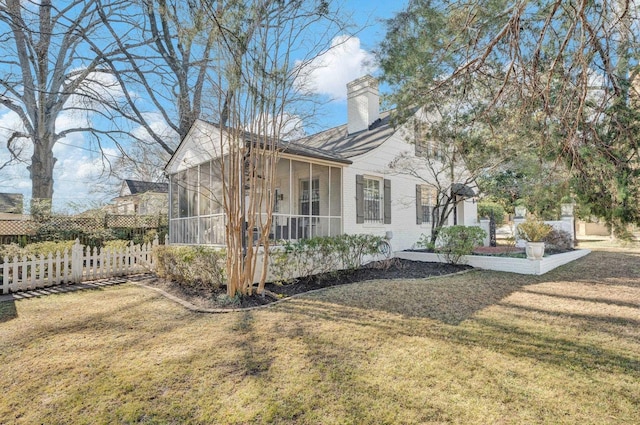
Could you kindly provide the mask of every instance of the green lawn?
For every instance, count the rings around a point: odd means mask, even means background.
[[[0,423],[36,424],[107,423],[207,424],[218,423],[392,424],[415,423],[504,424],[540,423],[619,424],[637,423],[640,416],[640,251],[620,250],[616,252],[600,251],[541,277],[477,271],[457,276],[420,281],[372,281],[334,288],[252,312],[213,315],[193,313],[151,291],[131,284],[0,304]]]

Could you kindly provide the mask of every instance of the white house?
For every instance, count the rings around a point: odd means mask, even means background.
[[[149,215],[166,214],[168,207],[168,184],[160,182],[149,182],[129,179],[125,179],[122,183],[118,197],[113,199],[114,204],[112,210],[114,214],[133,215]]]
[[[431,212],[436,196],[425,166],[423,179],[390,167],[393,160],[401,156],[425,163],[416,148],[424,145],[413,143],[414,127],[411,123],[395,129],[390,123],[390,112],[380,112],[377,80],[366,75],[348,84],[348,115],[346,124],[291,142],[280,142],[275,185],[274,218],[270,236],[276,239],[294,239],[342,234],[358,234],[365,233],[391,237],[390,243],[395,251],[413,247],[422,234],[431,234]],[[223,245],[225,220],[222,205],[222,193],[218,183],[221,177],[218,168],[221,144],[215,142],[223,136],[218,125],[199,120],[193,126],[165,168],[170,182],[170,242],[174,244]],[[461,182],[452,181],[449,185],[456,198],[455,212],[449,217],[449,224],[477,225],[477,211],[472,189]]]

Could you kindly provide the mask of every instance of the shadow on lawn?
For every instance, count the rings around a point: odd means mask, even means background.
[[[589,255],[557,269],[543,276],[555,280],[561,280],[608,285],[619,285],[628,286],[634,288],[640,288],[640,252],[598,251],[592,251]]]
[[[122,295],[116,291],[112,291],[102,300],[101,305],[97,307],[89,304],[84,307],[73,306],[66,317],[55,320],[44,320],[39,323],[35,331],[22,335],[19,339],[14,341],[14,346],[28,346],[39,340],[45,340],[57,335],[83,334],[96,335],[101,335],[98,341],[107,341],[111,349],[119,348],[123,350],[130,349],[135,345],[145,344],[145,340],[150,340],[161,334],[175,332],[179,325],[179,321],[163,320],[151,320],[148,312],[161,296],[153,293],[148,296],[137,298],[130,298],[123,302],[121,300]],[[98,288],[94,288],[90,291],[86,291],[85,296],[90,292],[94,293],[103,290]],[[36,299],[23,299],[20,303],[29,303]],[[146,332],[137,333],[131,331],[140,328]],[[63,297],[63,294],[54,294],[47,297],[59,297]],[[129,334],[133,335],[131,339],[120,337]],[[0,309],[3,304],[14,304],[7,302],[0,302]],[[113,298],[115,302],[109,302]],[[114,339],[109,337],[115,335]]]
[[[618,350],[605,344],[592,343],[565,336],[559,333],[551,334],[512,325],[499,320],[488,318],[474,319],[473,326],[458,327],[442,336],[448,340],[463,344],[483,347],[493,351],[499,352],[517,357],[525,357],[565,367],[578,367],[584,370],[602,369],[611,372],[618,372],[640,377],[640,358],[629,355],[628,350]]]
[[[589,256],[542,276],[526,276],[504,273],[478,271],[461,275],[426,281],[377,281],[361,283],[314,294],[277,307],[295,314],[309,316],[316,320],[329,320],[355,327],[369,327],[390,337],[395,336],[425,337],[466,346],[475,346],[517,357],[524,357],[564,367],[573,367],[586,370],[599,369],[620,371],[633,376],[640,376],[640,356],[628,351],[628,344],[635,347],[640,341],[636,330],[640,324],[640,314],[636,314],[636,289],[640,287],[640,256],[626,253],[595,252]],[[505,299],[515,293],[538,295],[538,284],[551,285],[559,292],[550,297],[549,304],[525,304]],[[569,294],[565,297],[561,289],[574,282],[583,285],[594,285],[591,298]],[[576,337],[576,335],[609,334],[616,340],[627,341],[621,345],[603,344],[600,338]],[[581,310],[580,305],[586,303],[589,308],[598,310]],[[562,332],[563,326],[574,328],[572,332]],[[498,310],[491,309],[478,315],[479,311],[495,306]],[[380,317],[379,312],[392,314]],[[606,291],[616,291],[608,297]]]
[[[0,302],[0,323],[6,322],[14,319],[18,317],[16,306],[14,300],[9,300],[11,301],[6,301]]]
[[[570,337],[558,331],[558,327],[551,326],[541,329],[533,324],[538,323],[534,318],[530,318],[532,326],[523,325],[521,319],[518,324],[511,324],[512,315],[498,313],[486,317],[483,315],[460,324],[450,324],[415,318],[387,316],[382,318],[375,314],[368,315],[362,309],[336,305],[312,300],[297,300],[289,305],[283,305],[293,314],[305,315],[319,321],[327,320],[346,325],[351,328],[371,328],[375,334],[383,334],[390,340],[404,337],[434,339],[444,343],[472,347],[481,347],[494,352],[516,357],[522,357],[560,366],[585,370],[601,369],[640,377],[640,357],[630,354],[628,350],[621,349],[598,342]],[[639,341],[632,335],[615,329],[621,326],[637,326],[637,321],[613,318],[609,321],[603,318],[580,317],[565,315],[575,321],[579,321],[587,330],[608,333],[636,345]],[[530,310],[525,308],[508,306],[518,313]],[[548,314],[548,311],[540,309],[539,313]]]
[[[258,376],[267,372],[271,367],[273,361],[266,346],[258,344],[258,340],[255,331],[256,326],[254,314],[250,311],[240,312],[238,317],[238,321],[233,324],[231,328],[233,332],[244,336],[244,338],[238,338],[237,346],[240,350],[242,354],[238,359],[237,366],[241,369],[241,373],[246,376]]]
[[[619,299],[608,298],[603,296],[601,297],[591,297],[574,295],[564,294],[559,294],[552,292],[539,289],[534,287],[535,288],[525,288],[521,290],[529,294],[555,298],[561,301],[563,300],[567,300],[587,302],[602,304],[613,306],[635,308],[640,308],[640,303],[624,301]]]
[[[346,307],[367,310],[376,310],[408,317],[433,319],[448,324],[457,325],[473,316],[478,311],[498,303],[503,299],[525,286],[540,282],[540,277],[510,274],[488,271],[475,271],[466,274],[426,280],[417,279],[413,280],[370,281],[357,283],[309,295],[306,299],[316,300]],[[288,303],[284,303],[280,308],[286,309]]]
[[[457,325],[473,317],[477,312],[500,303],[504,299],[517,292],[539,291],[532,285],[560,282],[578,282],[585,284],[627,286],[640,289],[640,255],[628,253],[596,251],[589,255],[541,276],[535,276],[479,270],[465,274],[426,280],[411,280],[371,281],[355,283],[344,287],[335,287],[328,290],[306,296],[305,299],[318,300],[336,305],[367,310],[376,310],[408,317],[427,318],[453,325]],[[636,306],[635,302],[620,300],[609,303],[629,307]],[[287,308],[285,303],[281,308]]]

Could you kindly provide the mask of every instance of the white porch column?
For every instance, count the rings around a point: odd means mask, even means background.
[[[561,204],[561,220],[563,223],[563,228],[571,234],[572,247],[575,247],[575,241],[576,237],[574,217],[574,208],[573,204]]]
[[[489,246],[490,244],[490,220],[485,218],[481,218],[479,221],[480,223],[479,227],[483,230],[484,230],[486,234],[483,240],[483,246]]]
[[[523,239],[519,239],[518,236],[518,226],[523,223],[524,223],[525,219],[524,217],[515,217],[514,220],[514,225],[513,234],[516,242],[515,246],[520,248],[524,248],[527,242]]]

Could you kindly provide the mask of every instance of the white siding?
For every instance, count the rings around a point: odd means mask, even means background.
[[[221,138],[221,134],[218,128],[208,123],[198,120],[192,127],[181,143],[176,152],[166,167],[167,174],[173,174],[187,169],[219,157]],[[224,149],[225,153],[228,150]]]
[[[415,193],[417,184],[424,184],[424,181],[408,175],[395,173],[389,167],[390,162],[402,153],[407,153],[413,157],[414,145],[407,142],[405,132],[399,130],[379,147],[361,156],[350,158],[354,163],[344,169],[343,194],[344,192],[343,219],[344,233],[353,234],[365,233],[383,236],[389,231],[393,232],[393,237],[390,242],[393,250],[402,250],[412,248],[419,239],[422,234],[430,235],[432,223],[416,224],[416,201]],[[381,177],[391,180],[391,203],[392,209],[391,224],[356,223],[356,176],[359,174]],[[477,225],[477,205],[470,199],[458,204],[463,209],[459,217],[463,217],[464,225]],[[453,224],[453,212],[449,217],[448,224]]]

